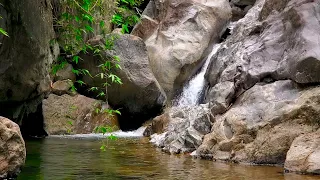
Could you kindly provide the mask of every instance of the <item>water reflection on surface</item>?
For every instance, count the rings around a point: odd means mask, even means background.
[[[140,180],[150,179],[177,180],[181,179],[194,180],[210,179],[217,180],[309,180],[320,179],[320,177],[314,176],[305,176],[290,174],[283,174],[283,169],[278,167],[249,166],[220,163],[215,163],[211,161],[193,159],[185,155],[168,155],[156,149],[149,144],[147,139],[118,139],[117,141],[110,143],[110,147],[105,153],[99,150],[100,144],[98,140],[90,139],[67,139],[50,138],[40,141],[27,141],[27,164],[18,178],[20,180],[100,180],[135,179]]]

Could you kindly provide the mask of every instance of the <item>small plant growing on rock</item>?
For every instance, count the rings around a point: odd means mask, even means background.
[[[67,130],[67,133],[70,134],[72,133],[73,122],[69,120],[68,122],[67,120],[67,128],[66,126]]]
[[[0,34],[2,34],[8,37],[10,36],[8,34],[4,29],[0,28]],[[1,17],[0,16],[0,18],[1,18]]]

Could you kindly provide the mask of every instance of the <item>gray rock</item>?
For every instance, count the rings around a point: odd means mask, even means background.
[[[319,117],[320,113],[319,102],[320,87],[316,87],[304,89],[299,87],[293,82],[289,80],[279,81],[268,84],[257,84],[239,96],[230,109],[225,114],[216,116],[215,121],[212,128],[211,133],[205,136],[203,144],[197,150],[197,154],[205,158],[210,157],[219,160],[226,160],[230,161],[263,164],[283,164],[285,160],[286,154],[290,147],[293,140],[301,134],[313,131],[319,127]],[[226,158],[226,153],[230,155]]]
[[[164,117],[156,119],[157,122],[161,119],[162,123],[155,123],[162,125],[162,129],[156,128],[160,126],[154,128],[159,130],[156,133],[165,132],[161,134],[153,134],[151,137],[151,141],[159,147],[161,147],[164,151],[172,153],[191,152],[198,148],[202,142],[202,139],[204,135],[209,133],[211,128],[211,124],[206,105],[202,105],[200,106],[194,106],[179,108],[181,107],[174,107],[168,110],[164,115]]]
[[[150,65],[146,47],[141,38],[131,35],[122,35],[117,38],[114,43],[114,50],[112,51],[105,52],[105,58],[111,57],[115,55],[119,56],[121,69],[112,68],[112,72],[122,79],[123,85],[108,82],[111,84],[108,88],[108,102],[116,109],[120,108],[122,113],[123,120],[127,121],[128,125],[137,122],[138,127],[145,121],[159,114],[166,102],[166,96],[152,72]],[[103,61],[97,56],[89,54],[81,56],[85,63],[80,63],[80,67],[89,70],[94,75],[100,72],[98,67]],[[106,81],[99,78],[92,78],[87,76],[84,80],[89,86],[95,86],[103,88],[102,84]],[[98,38],[91,43],[104,43],[104,40]]]
[[[204,53],[210,42],[214,42],[218,41],[223,31],[225,26],[231,17],[231,9],[227,0],[211,0],[205,1],[185,0],[187,1],[168,0],[162,1],[156,0],[150,2],[142,17],[141,23],[136,26],[132,34],[139,36],[143,39],[147,45],[151,68],[160,84],[167,94],[168,99],[171,100],[176,91],[183,86],[184,82],[198,70],[201,61],[206,54]]]
[[[234,92],[232,96],[226,96],[222,102],[229,102],[228,106],[232,100],[237,98],[241,94],[253,86],[258,82],[269,82],[286,79],[291,79],[298,83],[320,83],[320,78],[319,74],[320,66],[319,67],[320,58],[319,53],[316,53],[319,48],[319,31],[320,26],[317,22],[316,18],[320,13],[319,8],[314,8],[320,5],[318,1],[296,0],[286,1],[264,0],[259,0],[249,11],[245,17],[237,22],[233,27],[232,33],[222,45],[217,54],[211,60],[206,76],[207,79],[210,83],[211,91],[224,91],[226,82],[233,83],[233,87],[228,90]],[[214,99],[214,97],[207,97],[207,99]]]
[[[25,163],[26,156],[26,152],[25,143],[20,132],[20,129],[18,125],[10,120],[6,118],[0,116],[0,179],[12,178],[17,177],[18,173],[19,174],[22,167]]]
[[[4,28],[8,33],[10,37],[5,37],[0,34],[0,114],[6,114],[6,116],[16,120],[18,116],[25,116],[20,113],[25,113],[27,114],[30,109],[35,109],[41,103],[41,100],[35,102],[39,103],[30,103],[27,105],[31,108],[25,108],[22,112],[18,110],[22,104],[26,103],[30,100],[37,98],[50,90],[50,78],[49,73],[51,69],[51,64],[56,57],[59,51],[57,44],[53,43],[49,43],[55,36],[53,28],[53,20],[52,11],[49,0],[38,1],[34,0],[30,1],[11,0],[4,3],[5,8],[0,5],[0,14],[3,18],[0,23],[2,28]],[[7,106],[12,106],[9,111]],[[15,114],[11,112],[15,110]],[[35,108],[30,107],[35,105]]]
[[[227,81],[226,82],[218,83],[217,85],[210,89],[209,93],[208,91],[206,102],[210,103],[211,111],[213,115],[221,114],[227,111],[227,107],[228,108],[230,104],[232,99],[229,97],[233,97],[235,92],[234,91],[233,85],[235,85],[231,82]]]
[[[320,174],[320,132],[319,130],[316,132],[302,135],[296,138],[293,142],[287,154],[285,164],[285,169],[290,172],[296,172],[306,174]]]

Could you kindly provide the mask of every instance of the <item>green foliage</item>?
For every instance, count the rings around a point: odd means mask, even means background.
[[[8,37],[10,36],[8,34],[4,29],[0,28],[0,34],[2,34]]]
[[[67,129],[67,133],[70,134],[72,133],[73,121],[69,120],[67,122],[67,127],[66,127]]]
[[[140,20],[140,16],[141,10],[140,10],[136,7],[139,7],[143,2],[143,0],[116,0],[117,7],[116,12],[113,16],[112,19],[112,23],[122,28],[122,32],[125,33],[129,33],[129,28],[131,28]]]
[[[119,109],[115,110],[111,109],[102,109],[99,107],[98,106],[95,110],[95,111],[98,115],[98,113],[104,113],[109,115],[107,116],[113,116],[117,114],[117,115],[121,115],[121,113]]]
[[[58,41],[61,46],[62,46],[63,52],[52,69],[52,73],[54,74],[68,63],[78,64],[82,60],[78,54],[81,52],[86,53],[90,52],[101,59],[101,63],[99,67],[101,71],[96,75],[92,76],[90,72],[86,69],[72,69],[72,72],[78,76],[81,75],[88,75],[91,77],[99,77],[106,80],[101,87],[90,88],[89,91],[96,91],[97,97],[107,99],[105,89],[112,83],[122,84],[121,79],[116,75],[112,73],[112,69],[122,69],[119,63],[120,59],[116,56],[112,57],[104,57],[102,53],[109,50],[113,50],[114,42],[118,37],[117,35],[109,35],[105,37],[105,45],[92,45],[84,39],[95,34],[94,29],[98,26],[101,31],[100,33],[104,35],[108,32],[106,25],[107,24],[112,22],[105,21],[109,15],[111,21],[112,14],[119,13],[119,8],[123,9],[127,7],[128,11],[130,10],[128,7],[132,7],[141,3],[136,0],[134,1],[128,1],[100,0],[60,0],[62,7],[65,7],[61,13],[60,17],[57,17],[56,25],[58,28],[58,34],[61,34],[57,39],[52,41]],[[74,82],[81,86],[85,85],[86,83],[82,81]],[[77,90],[74,85],[72,87],[73,92]],[[127,6],[123,5],[123,3],[129,5]],[[115,6],[119,5],[119,7]]]
[[[137,7],[141,5],[144,0],[60,0],[62,8],[60,16],[55,18],[55,26],[59,36],[50,42],[51,43],[58,42],[62,49],[62,52],[56,63],[52,69],[52,73],[56,74],[58,70],[64,68],[67,63],[77,64],[81,61],[83,61],[79,55],[80,52],[85,53],[91,53],[99,58],[101,63],[98,67],[100,72],[94,76],[86,69],[72,69],[72,72],[78,76],[83,75],[89,76],[93,78],[100,78],[104,80],[104,82],[101,87],[92,87],[87,90],[90,92],[95,92],[99,98],[103,98],[107,103],[108,99],[107,93],[108,87],[113,83],[122,84],[121,78],[111,72],[114,69],[121,69],[120,63],[120,58],[117,56],[106,57],[104,52],[113,50],[115,40],[118,38],[118,35],[105,35],[110,32],[112,22],[117,27],[121,27],[123,33],[129,33],[129,29],[133,27],[139,20],[141,11]],[[97,43],[97,45],[91,44],[87,41],[89,38],[99,34],[103,36],[105,40],[104,44]],[[103,110],[98,108],[94,111],[97,113],[108,113],[111,117],[116,114],[121,115],[120,110],[105,109]],[[113,132],[112,128],[105,126],[99,126],[94,130],[104,134]],[[79,80],[73,83],[82,86],[86,85],[86,82]],[[112,133],[108,138],[108,140],[115,140],[116,138]],[[104,141],[100,149],[104,150],[107,146]],[[77,91],[76,87],[72,84],[72,91]],[[72,127],[74,125],[68,122],[67,125]],[[94,31],[98,29],[98,33]]]
[[[52,73],[54,74],[68,63],[78,64],[82,60],[78,54],[81,52],[85,53],[92,52],[95,56],[99,56],[101,60],[101,64],[99,65],[100,71],[99,73],[93,76],[91,74],[87,69],[74,69],[71,71],[78,76],[81,75],[89,75],[90,77],[99,77],[106,80],[102,87],[89,88],[89,91],[99,91],[97,97],[105,97],[106,95],[105,89],[112,83],[122,84],[121,79],[116,75],[112,73],[112,69],[121,69],[120,63],[120,59],[118,56],[110,57],[104,57],[102,53],[109,50],[113,50],[114,42],[118,37],[117,35],[110,35],[106,36],[104,35],[109,32],[107,24],[112,23],[119,27],[122,27],[122,32],[129,32],[129,28],[133,27],[139,20],[140,12],[137,7],[142,4],[143,0],[60,0],[61,5],[63,8],[60,17],[56,17],[55,25],[57,28],[59,36],[56,40],[62,46],[63,52],[52,69]],[[93,45],[87,42],[86,39],[91,36],[97,35],[97,33],[106,37],[104,45]],[[86,84],[85,82],[75,82],[81,86]],[[101,32],[95,32],[95,29],[99,29]],[[72,90],[77,90],[73,85]]]
[[[117,140],[117,137],[113,134],[111,133],[114,132],[115,128],[116,127],[104,126],[99,126],[94,129],[95,134],[96,133],[103,133],[101,134],[106,135],[108,132],[108,136],[104,139],[102,139],[101,143],[100,150],[105,151],[108,146],[110,140],[112,141]]]

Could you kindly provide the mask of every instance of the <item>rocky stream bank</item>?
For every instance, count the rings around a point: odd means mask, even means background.
[[[141,20],[129,34],[124,35],[113,32],[119,36],[114,43],[114,49],[102,53],[104,57],[118,55],[122,69],[113,72],[122,79],[123,85],[113,84],[107,89],[108,102],[98,99],[97,95],[84,90],[92,87],[101,86],[101,79],[72,74],[73,68],[88,69],[91,73],[97,72],[101,60],[92,53],[78,55],[84,60],[77,64],[68,64],[54,75],[50,74],[52,65],[60,54],[59,43],[49,41],[57,35],[53,25],[54,14],[53,9],[54,4],[51,0],[0,1],[5,6],[0,6],[0,26],[9,33],[10,37],[0,36],[0,117],[0,135],[1,139],[0,164],[0,178],[16,176],[24,163],[26,154],[21,133],[26,137],[40,137],[59,134],[79,134],[92,133],[94,128],[99,125],[106,125],[125,130],[136,129],[148,121],[144,136],[150,136],[153,143],[168,153],[192,153],[195,157],[225,162],[244,163],[264,165],[283,165],[287,172],[320,174],[320,85],[320,2],[313,0],[209,0],[205,1],[193,0],[150,0],[142,15]],[[184,106],[175,104],[183,91],[190,91],[190,96],[197,96],[197,105]],[[194,94],[192,88],[182,88],[199,74],[203,74],[201,92]],[[88,41],[94,46],[105,42],[106,37],[98,35]],[[121,109],[121,115],[99,113],[104,109]],[[74,92],[74,83],[79,80],[87,82],[85,88],[78,87]],[[202,68],[207,61],[208,68]]]

